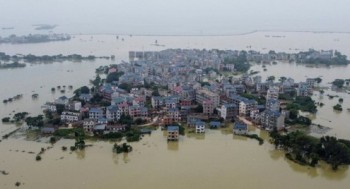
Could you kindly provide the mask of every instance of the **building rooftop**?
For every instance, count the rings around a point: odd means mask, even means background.
[[[167,129],[168,132],[179,131],[179,126],[168,126]]]

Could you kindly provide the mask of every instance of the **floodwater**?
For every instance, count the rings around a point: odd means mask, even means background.
[[[94,145],[81,152],[63,152],[60,147],[73,145],[74,141],[68,140],[61,140],[45,153],[41,162],[35,162],[35,154],[28,154],[29,150],[38,153],[41,147],[51,146],[44,142],[25,141],[22,137],[0,141],[0,169],[9,172],[9,176],[0,174],[0,188],[14,188],[17,181],[24,183],[19,187],[26,188],[112,188],[118,187],[133,188],[214,188],[290,188],[348,188],[350,181],[346,165],[336,172],[332,171],[329,166],[322,164],[317,168],[303,167],[285,159],[282,152],[277,151],[267,141],[261,147],[255,140],[234,136],[230,132],[221,130],[209,130],[204,136],[191,134],[182,137],[179,142],[167,143],[163,131],[157,130],[139,142],[132,144],[134,151],[129,154],[112,154],[112,142],[88,142]],[[11,54],[72,54],[115,55],[117,60],[99,60],[92,62],[67,62],[47,64],[33,64],[24,68],[0,70],[0,98],[1,100],[23,93],[23,98],[8,104],[0,104],[0,118],[4,117],[15,112],[26,111],[36,115],[41,113],[40,106],[62,95],[70,96],[75,89],[83,85],[88,85],[97,67],[128,60],[128,50],[160,50],[168,48],[191,48],[253,50],[266,51],[271,50],[293,52],[310,48],[321,49],[337,49],[350,57],[350,49],[346,47],[350,40],[350,34],[290,33],[273,33],[260,32],[251,34],[234,36],[131,36],[120,36],[118,41],[114,35],[77,35],[72,41],[40,44],[0,45],[0,52]],[[350,98],[348,94],[327,90],[322,97],[315,91],[313,98],[325,104],[313,118],[315,123],[330,127],[329,135],[350,139],[350,113],[345,109],[350,108]],[[265,73],[260,65],[253,65],[251,69],[259,72],[264,79],[270,75],[292,77],[296,82],[304,80],[308,77],[323,76],[321,86],[331,86],[327,84],[337,78],[350,78],[350,66],[330,68],[326,67],[314,68],[286,63],[279,63],[275,65],[268,65]],[[326,94],[336,94],[344,98],[343,112],[335,112],[331,107],[337,103],[338,98],[329,100]],[[0,123],[0,136],[16,129],[14,125]],[[51,87],[67,85],[65,95],[59,92],[51,93]],[[266,133],[251,127],[251,132],[267,138]],[[30,97],[34,93],[39,93],[39,98],[35,101]],[[165,47],[150,45],[156,40]],[[68,90],[68,85],[72,85],[74,90]],[[275,38],[265,36],[283,36]]]
[[[336,172],[331,171],[329,167],[323,164],[318,168],[312,168],[300,166],[285,159],[282,152],[276,151],[269,143],[259,146],[257,141],[237,136],[218,130],[209,130],[204,137],[185,136],[181,138],[179,142],[173,142],[167,143],[163,131],[157,130],[150,136],[145,136],[142,141],[132,144],[134,151],[128,154],[113,154],[112,149],[113,144],[108,142],[87,142],[93,144],[93,147],[89,147],[84,151],[70,153],[69,151],[63,152],[60,147],[72,145],[74,141],[68,140],[62,140],[55,144],[53,148],[44,153],[40,162],[35,161],[35,155],[26,153],[30,151],[38,152],[40,148],[50,146],[49,144],[12,139],[1,142],[1,156],[7,161],[1,160],[1,168],[8,171],[9,175],[0,177],[1,188],[15,188],[14,183],[18,181],[24,183],[23,188],[85,188],[89,189],[100,188],[142,188],[205,188],[265,188],[327,188],[331,187],[342,188],[347,188],[350,183],[347,167],[342,167]],[[11,162],[6,158],[11,156]]]

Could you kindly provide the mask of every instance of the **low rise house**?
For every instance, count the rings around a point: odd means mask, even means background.
[[[243,135],[248,134],[248,128],[247,124],[240,122],[236,122],[233,127],[233,133],[237,135]]]
[[[108,122],[108,120],[106,118],[102,117],[97,120],[97,124],[101,125],[102,124],[107,124]]]
[[[56,128],[52,127],[45,127],[41,128],[41,133],[44,134],[53,134],[56,130]]]
[[[165,101],[166,108],[171,109],[177,108],[177,103],[174,99],[170,99]]]
[[[65,96],[62,96],[60,97],[55,100],[55,104],[64,105],[68,104],[69,100],[69,98]]]
[[[115,133],[125,131],[126,127],[126,125],[107,125],[105,128],[105,132],[104,132],[105,134],[110,133]]]
[[[195,132],[198,133],[205,133],[205,123],[201,121],[197,121],[195,125]]]
[[[214,129],[222,127],[221,126],[221,122],[217,121],[211,121],[209,124],[210,128]]]
[[[78,101],[75,101],[67,103],[65,107],[67,110],[74,111],[80,111],[82,107],[82,103]]]
[[[84,93],[80,95],[79,98],[81,100],[86,101],[84,102],[88,102],[94,97],[90,94],[84,94]]]
[[[93,119],[84,119],[83,122],[83,127],[84,131],[90,133],[91,131],[92,133],[96,124],[96,121]]]
[[[97,134],[104,134],[104,133],[106,129],[106,124],[99,124],[101,125],[96,125],[93,130],[94,133]]]
[[[76,122],[80,120],[81,120],[81,116],[80,112],[67,111],[63,111],[61,115],[61,121],[66,122]]]
[[[167,140],[170,141],[177,141],[179,138],[179,126],[168,126],[167,129]]]
[[[46,104],[41,107],[43,109],[50,112],[57,112],[57,108],[55,103],[53,103],[47,102]]]

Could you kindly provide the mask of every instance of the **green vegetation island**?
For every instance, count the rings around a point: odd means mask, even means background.
[[[276,148],[283,149],[286,153],[286,158],[296,162],[303,165],[309,165],[313,167],[317,165],[318,161],[322,160],[330,164],[333,170],[337,170],[339,165],[350,165],[350,140],[336,139],[338,138],[330,136],[326,136],[319,138],[313,137],[299,131],[284,134],[276,131],[270,132],[270,136]]]
[[[43,24],[37,24],[32,26],[35,27],[35,30],[51,30],[57,27],[57,25]]]
[[[95,56],[93,55],[85,56],[77,54],[65,55],[60,54],[58,55],[45,55],[39,56],[30,54],[26,55],[9,55],[3,52],[0,52],[0,61],[6,62],[13,61],[15,62],[22,61],[30,63],[41,62],[51,62],[72,61],[82,61],[86,60],[105,59],[112,59],[112,61],[115,57],[114,55],[110,56]],[[20,67],[20,66],[24,67],[23,64],[15,63],[9,65],[7,64],[2,64],[5,65],[15,67]]]
[[[7,37],[0,37],[0,44],[19,44],[36,43],[40,43],[58,41],[67,41],[71,39],[71,36],[68,34],[31,34],[27,35],[19,36],[13,34]]]
[[[0,69],[16,68],[22,68],[26,66],[26,64],[16,62],[3,64],[3,63],[0,62]]]

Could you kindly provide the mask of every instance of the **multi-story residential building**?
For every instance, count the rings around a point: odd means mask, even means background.
[[[238,84],[234,85],[234,87],[237,95],[238,94],[243,94],[245,91],[245,86],[240,84]]]
[[[96,120],[103,117],[104,115],[104,111],[100,108],[91,108],[89,111],[89,117],[90,119],[94,119]]]
[[[305,82],[300,82],[298,85],[297,92],[297,96],[308,96],[312,94],[312,88],[310,88],[308,84]]]
[[[61,121],[66,122],[76,122],[80,120],[81,120],[81,116],[80,112],[67,111],[63,111],[61,115]]]
[[[275,111],[279,112],[280,110],[280,104],[279,100],[275,99],[270,99],[266,101],[266,109],[268,110]]]
[[[203,104],[203,102],[208,100],[212,101],[213,105],[214,108],[218,107],[220,102],[220,98],[218,94],[215,93],[208,90],[198,90],[196,93],[196,102],[200,104]]]
[[[165,105],[167,109],[177,108],[175,107],[177,107],[177,103],[176,100],[172,99],[167,99],[169,100],[165,100]]]
[[[88,132],[93,132],[94,128],[96,124],[96,123],[95,119],[84,119],[83,122],[83,127],[84,131],[90,133]]]
[[[117,105],[119,110],[120,110],[121,115],[124,115],[122,114],[127,115],[129,114],[129,109],[130,105],[126,102],[124,102],[122,103],[118,105]]]
[[[252,121],[252,122],[258,124],[256,123],[260,123],[260,113],[259,109],[254,109],[250,111],[250,117]]]
[[[191,108],[190,106],[182,106],[180,110],[180,114],[181,120],[187,120],[187,116],[189,115]]]
[[[179,127],[177,126],[168,126],[167,129],[167,140],[170,141],[177,141],[179,138]]]
[[[168,109],[168,116],[171,120],[173,122],[180,122],[181,120],[180,111],[176,108],[170,108],[172,109]]]
[[[201,121],[197,121],[195,125],[195,132],[198,133],[205,133],[205,123]]]
[[[306,82],[309,88],[311,88],[311,89],[315,87],[316,81],[316,79],[312,78],[308,78],[307,77]]]
[[[151,102],[153,108],[158,108],[164,105],[164,98],[160,96],[153,96],[152,95]]]
[[[106,109],[106,116],[107,120],[119,120],[121,116],[121,112],[117,106],[113,105],[109,106]]]
[[[268,130],[271,130],[275,129],[280,130],[284,128],[284,119],[285,119],[284,115],[278,112],[269,110],[265,110],[265,111],[261,113],[260,120],[261,118],[261,123],[262,127]]]
[[[136,105],[137,106],[130,106],[129,109],[129,115],[134,118],[135,117],[139,117],[140,113],[141,107]]]
[[[220,109],[220,115],[223,119],[227,120],[231,120],[235,118],[237,116],[239,111],[239,107],[234,104],[223,104]]]
[[[239,104],[239,114],[241,115],[248,116],[250,115],[250,111],[256,109],[257,103],[255,100],[249,100],[245,99],[247,100],[242,100]]]
[[[214,105],[213,101],[209,100],[205,100],[202,105],[203,107],[203,114],[208,115],[212,115],[214,110]]]
[[[74,101],[72,102],[68,102],[70,103],[66,104],[65,108],[68,110],[73,111],[80,111],[80,110],[82,107],[82,103],[78,101]]]
[[[192,104],[192,100],[190,99],[181,99],[180,101],[180,105],[181,107],[186,106],[191,106]]]
[[[134,99],[133,100],[132,104],[134,105],[138,105],[142,107],[143,106],[145,106],[145,101],[147,100],[143,97],[138,97]]]
[[[273,99],[277,100],[279,95],[279,87],[273,86],[275,87],[269,87],[269,89],[267,91],[266,100]]]

